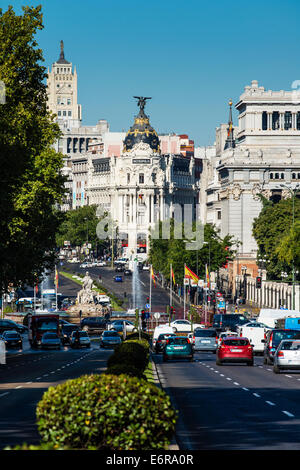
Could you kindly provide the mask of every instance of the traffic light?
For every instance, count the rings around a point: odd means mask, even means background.
[[[148,296],[146,299],[146,303],[149,304],[150,302],[150,298]]]
[[[263,279],[259,276],[257,276],[256,279],[256,288],[261,288],[262,280]]]
[[[143,322],[145,319],[145,310],[142,310],[141,313],[141,317]]]

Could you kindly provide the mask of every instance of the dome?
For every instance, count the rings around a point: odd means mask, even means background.
[[[144,112],[145,98],[141,98],[139,102],[142,100],[143,105],[140,105],[140,109],[139,113],[135,118],[133,126],[131,126],[125,137],[123,144],[123,153],[131,151],[137,143],[138,144],[143,143],[148,144],[154,153],[160,153],[160,144],[158,136],[156,132],[152,127],[149,122],[149,118]]]

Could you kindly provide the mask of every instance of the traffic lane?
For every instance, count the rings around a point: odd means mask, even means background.
[[[255,356],[253,368],[242,364],[235,363],[218,366],[215,363],[215,358],[213,359],[208,355],[201,358],[201,353],[196,356],[205,365],[213,366],[219,373],[224,374],[230,379],[244,388],[251,391],[255,397],[260,399],[270,406],[277,407],[283,413],[291,418],[300,419],[300,405],[299,401],[300,377],[300,371],[287,371],[280,374],[274,374],[272,366],[267,366],[263,365],[263,358]]]
[[[15,370],[8,375],[5,383],[2,376],[0,391],[0,437],[1,449],[8,445],[16,445],[25,442],[32,444],[39,442],[39,436],[36,425],[36,406],[41,399],[44,392],[51,386],[55,386],[68,380],[82,375],[96,373],[101,373],[105,370],[108,357],[112,354],[112,350],[101,350],[98,348],[94,348],[90,351],[86,350],[72,350],[68,355],[58,352],[54,352],[43,358],[40,362],[28,364],[29,369],[26,373],[23,369]]]
[[[196,362],[192,363],[181,361],[171,361],[163,364],[161,355],[154,355],[164,390],[171,396],[175,407],[179,410],[179,418],[176,430],[176,434],[180,449],[185,450],[244,450],[257,449],[261,450],[272,449],[280,450],[287,449],[300,449],[299,434],[300,415],[293,418],[284,413],[280,406],[274,406],[260,398],[265,393],[260,387],[248,388],[221,369],[217,369],[213,355],[206,354],[206,359],[195,354]],[[259,373],[255,368],[239,366],[244,373]],[[284,388],[287,400],[290,391]],[[268,376],[264,374],[266,382]]]

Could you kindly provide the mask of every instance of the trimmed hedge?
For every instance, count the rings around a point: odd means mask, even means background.
[[[124,342],[116,347],[114,352],[108,359],[107,364],[108,368],[117,365],[127,365],[135,367],[140,371],[143,372],[147,366],[149,361],[149,344],[145,345],[144,340],[140,341],[128,341],[130,340]]]
[[[128,375],[132,377],[143,377],[143,375],[142,371],[135,367],[131,365],[125,364],[117,364],[110,367],[105,371],[102,373],[106,374],[119,375],[124,374]]]
[[[66,382],[55,387],[50,387],[44,394],[37,407],[37,425],[43,442],[75,449],[140,450],[166,449],[174,433],[177,415],[171,404],[169,396],[165,392],[145,380],[125,375],[86,375]]]

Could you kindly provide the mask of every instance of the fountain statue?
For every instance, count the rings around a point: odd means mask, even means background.
[[[77,303],[80,304],[87,304],[94,303],[94,297],[96,297],[95,293],[92,290],[93,285],[93,281],[89,274],[89,272],[87,271],[84,278],[83,277],[83,282],[82,289],[78,292],[77,297]]]
[[[89,272],[86,272],[85,276],[84,276],[81,290],[78,292],[77,297],[76,304],[71,306],[68,310],[69,315],[77,317],[82,315],[83,317],[96,315],[97,316],[103,316],[107,313],[109,309],[99,304],[100,297],[98,293],[93,290],[93,279],[90,277]]]

